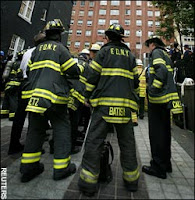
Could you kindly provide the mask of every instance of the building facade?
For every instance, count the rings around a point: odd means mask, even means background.
[[[13,60],[15,57],[17,52],[21,50],[29,48],[34,46],[33,38],[39,31],[43,29],[47,22],[48,21],[56,18],[60,18],[65,27],[68,32],[70,24],[73,1],[1,1],[1,48],[5,53],[5,55],[13,55]],[[68,35],[66,32],[62,37],[62,43],[66,46]]]
[[[108,28],[110,24],[115,23],[120,23],[125,30],[125,34],[129,37],[125,39],[125,43],[129,46],[131,50],[137,58],[143,58],[144,54],[148,52],[148,49],[144,45],[145,40],[150,36],[154,34],[160,23],[157,19],[160,15],[160,11],[152,5],[150,1],[129,1],[74,1],[72,13],[70,30],[68,42],[68,46],[73,54],[77,54],[84,48],[89,48],[92,43],[97,43],[102,46],[106,42],[104,38],[105,37],[104,32]]]

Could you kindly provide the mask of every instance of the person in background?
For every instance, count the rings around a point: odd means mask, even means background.
[[[149,73],[147,85],[148,99],[148,109],[149,131],[149,135],[151,150],[151,155],[150,166],[143,165],[142,170],[145,173],[149,175],[155,176],[159,178],[166,179],[168,173],[172,173],[171,155],[171,134],[170,111],[171,109],[182,110],[181,102],[178,95],[176,87],[173,80],[173,71],[172,62],[164,47],[166,46],[161,39],[154,35],[153,37],[145,41],[145,45],[149,48],[150,52],[149,69]]]
[[[90,196],[94,195],[97,190],[98,184],[98,179],[100,168],[100,160],[101,152],[103,148],[103,144],[108,132],[110,124],[113,124],[116,130],[121,153],[120,152],[120,157],[123,173],[122,175],[125,186],[128,191],[135,192],[138,188],[139,170],[137,160],[133,126],[131,118],[131,110],[137,110],[138,106],[136,102],[136,95],[134,90],[139,87],[138,75],[137,72],[135,58],[128,47],[123,43],[124,33],[123,27],[119,24],[112,24],[105,32],[107,42],[96,55],[95,59],[91,62],[86,82],[86,87],[84,94],[87,103],[88,99],[93,108],[93,112],[89,129],[85,145],[85,150],[82,161],[82,166],[78,183],[79,189],[86,195]]]
[[[89,50],[90,50],[90,61],[92,61],[95,57],[97,53],[101,48],[100,45],[99,45],[95,43],[96,44],[92,44]]]

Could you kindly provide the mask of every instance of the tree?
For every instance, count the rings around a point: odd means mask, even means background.
[[[192,33],[194,37],[194,5],[195,5],[194,1],[189,0],[187,1],[180,0],[177,0],[173,1],[152,1],[152,4],[157,7],[158,7],[161,12],[161,14],[159,18],[160,24],[160,28],[155,33],[163,37],[167,40],[169,40],[174,37],[174,34],[175,30],[178,31],[180,37],[180,41],[181,47],[183,46],[181,38],[182,35],[189,36],[190,36]]]

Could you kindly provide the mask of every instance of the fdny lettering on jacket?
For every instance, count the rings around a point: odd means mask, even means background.
[[[57,45],[49,43],[49,44],[40,45],[39,50],[40,51],[48,50],[52,50],[55,51],[57,46]]]
[[[124,56],[129,57],[129,50],[120,49],[116,48],[111,48],[110,51],[111,54],[114,55],[120,55]]]
[[[109,115],[112,116],[125,116],[125,108],[123,107],[109,107]]]

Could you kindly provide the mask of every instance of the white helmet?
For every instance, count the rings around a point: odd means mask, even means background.
[[[84,54],[90,54],[90,51],[88,49],[84,49],[79,53]]]
[[[96,44],[92,44],[91,48],[90,49],[90,50],[95,51],[99,51],[101,47],[99,46],[101,45]]]
[[[140,59],[136,59],[136,65],[141,66],[143,66],[142,60]]]

